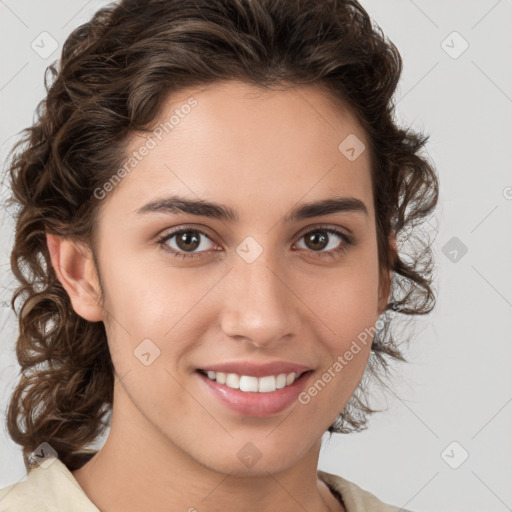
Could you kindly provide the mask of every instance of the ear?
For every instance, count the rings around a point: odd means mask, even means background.
[[[386,309],[389,299],[391,292],[391,286],[393,271],[389,269],[387,271],[383,270],[380,277],[381,277],[379,291],[379,302],[378,311],[379,315],[383,313]],[[393,261],[397,254],[396,234],[393,232],[389,235],[388,242],[388,260]]]
[[[101,290],[90,248],[69,239],[46,233],[47,244],[53,268],[60,282],[69,296],[74,310],[81,317],[93,323],[104,319],[103,310],[101,303]]]

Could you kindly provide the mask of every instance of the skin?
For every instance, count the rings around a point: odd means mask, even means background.
[[[295,402],[284,412],[265,418],[248,417],[235,413],[211,396],[195,372],[198,367],[230,360],[291,361],[313,368],[306,390],[343,354],[362,331],[374,325],[389,299],[389,273],[379,274],[375,221],[368,150],[351,162],[337,148],[349,134],[354,134],[369,147],[363,130],[350,114],[335,108],[321,88],[302,86],[280,91],[263,90],[232,80],[204,88],[191,88],[168,100],[157,122],[165,120],[192,95],[199,104],[102,200],[96,245],[97,270],[89,247],[48,234],[47,239],[53,265],[78,314],[91,321],[104,321],[116,374],[111,429],[106,442],[94,458],[73,474],[90,499],[104,512],[152,510],[236,511],[251,505],[251,511],[336,511],[345,510],[316,475],[322,436],[353,394],[364,372],[372,340],[306,405]],[[180,213],[159,212],[142,215],[135,210],[170,193],[222,203],[238,211],[239,223]],[[335,196],[355,197],[363,202],[369,212],[341,212],[285,223],[284,216],[299,204]],[[194,257],[185,259],[166,253],[154,240],[183,225],[205,231]],[[303,235],[325,226],[353,234],[354,244],[333,258],[324,254],[346,242],[323,231],[326,249],[319,249]],[[146,367],[132,351],[147,337],[160,349],[160,356]],[[248,235],[254,238],[264,250],[250,265],[235,250]],[[253,467],[246,467],[236,455],[250,441],[262,455]],[[173,238],[166,244],[185,253],[187,247]],[[139,136],[131,139],[130,150],[140,148],[145,139]]]

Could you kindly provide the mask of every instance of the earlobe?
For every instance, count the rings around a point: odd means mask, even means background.
[[[53,268],[60,282],[70,298],[74,311],[83,318],[92,322],[102,321],[104,317],[101,302],[101,292],[92,254],[90,248],[69,239],[46,233],[46,240]]]

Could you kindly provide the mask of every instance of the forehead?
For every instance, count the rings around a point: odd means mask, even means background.
[[[150,139],[155,143],[116,189],[111,199],[125,202],[125,207],[133,211],[145,201],[159,195],[174,193],[213,200],[228,204],[254,218],[277,204],[287,209],[300,200],[311,201],[334,195],[349,195],[363,200],[372,214],[370,158],[366,134],[350,111],[333,102],[326,91],[316,86],[299,86],[270,90],[236,81],[228,81],[205,86],[185,89],[168,97],[151,127],[153,132],[135,134],[129,142],[128,156],[138,152]]]

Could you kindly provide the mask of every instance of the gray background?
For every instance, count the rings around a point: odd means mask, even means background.
[[[397,116],[402,123],[432,134],[426,150],[441,176],[441,203],[430,230],[437,231],[436,239],[438,306],[433,314],[416,322],[416,335],[407,354],[410,364],[396,366],[395,388],[379,399],[389,410],[374,416],[366,432],[327,439],[321,451],[320,468],[343,476],[388,502],[420,512],[497,512],[512,510],[512,342],[512,165],[512,57],[512,0],[434,0],[361,0],[363,6],[397,46],[404,60],[404,71],[397,95]],[[32,123],[35,106],[43,96],[43,70],[57,58],[69,33],[107,2],[91,0],[56,1],[0,0],[1,73],[0,78],[0,161],[5,162],[6,153],[17,138],[17,132]],[[2,208],[0,215],[1,236],[0,257],[0,413],[2,424],[0,440],[0,488],[25,478],[25,471],[18,446],[9,440],[4,423],[6,405],[16,379],[17,365],[13,355],[17,321],[7,305],[14,282],[9,269],[9,251],[12,244],[12,222]],[[58,48],[49,56],[40,56],[30,45],[45,30],[58,42]],[[6,191],[1,188],[2,206]]]

